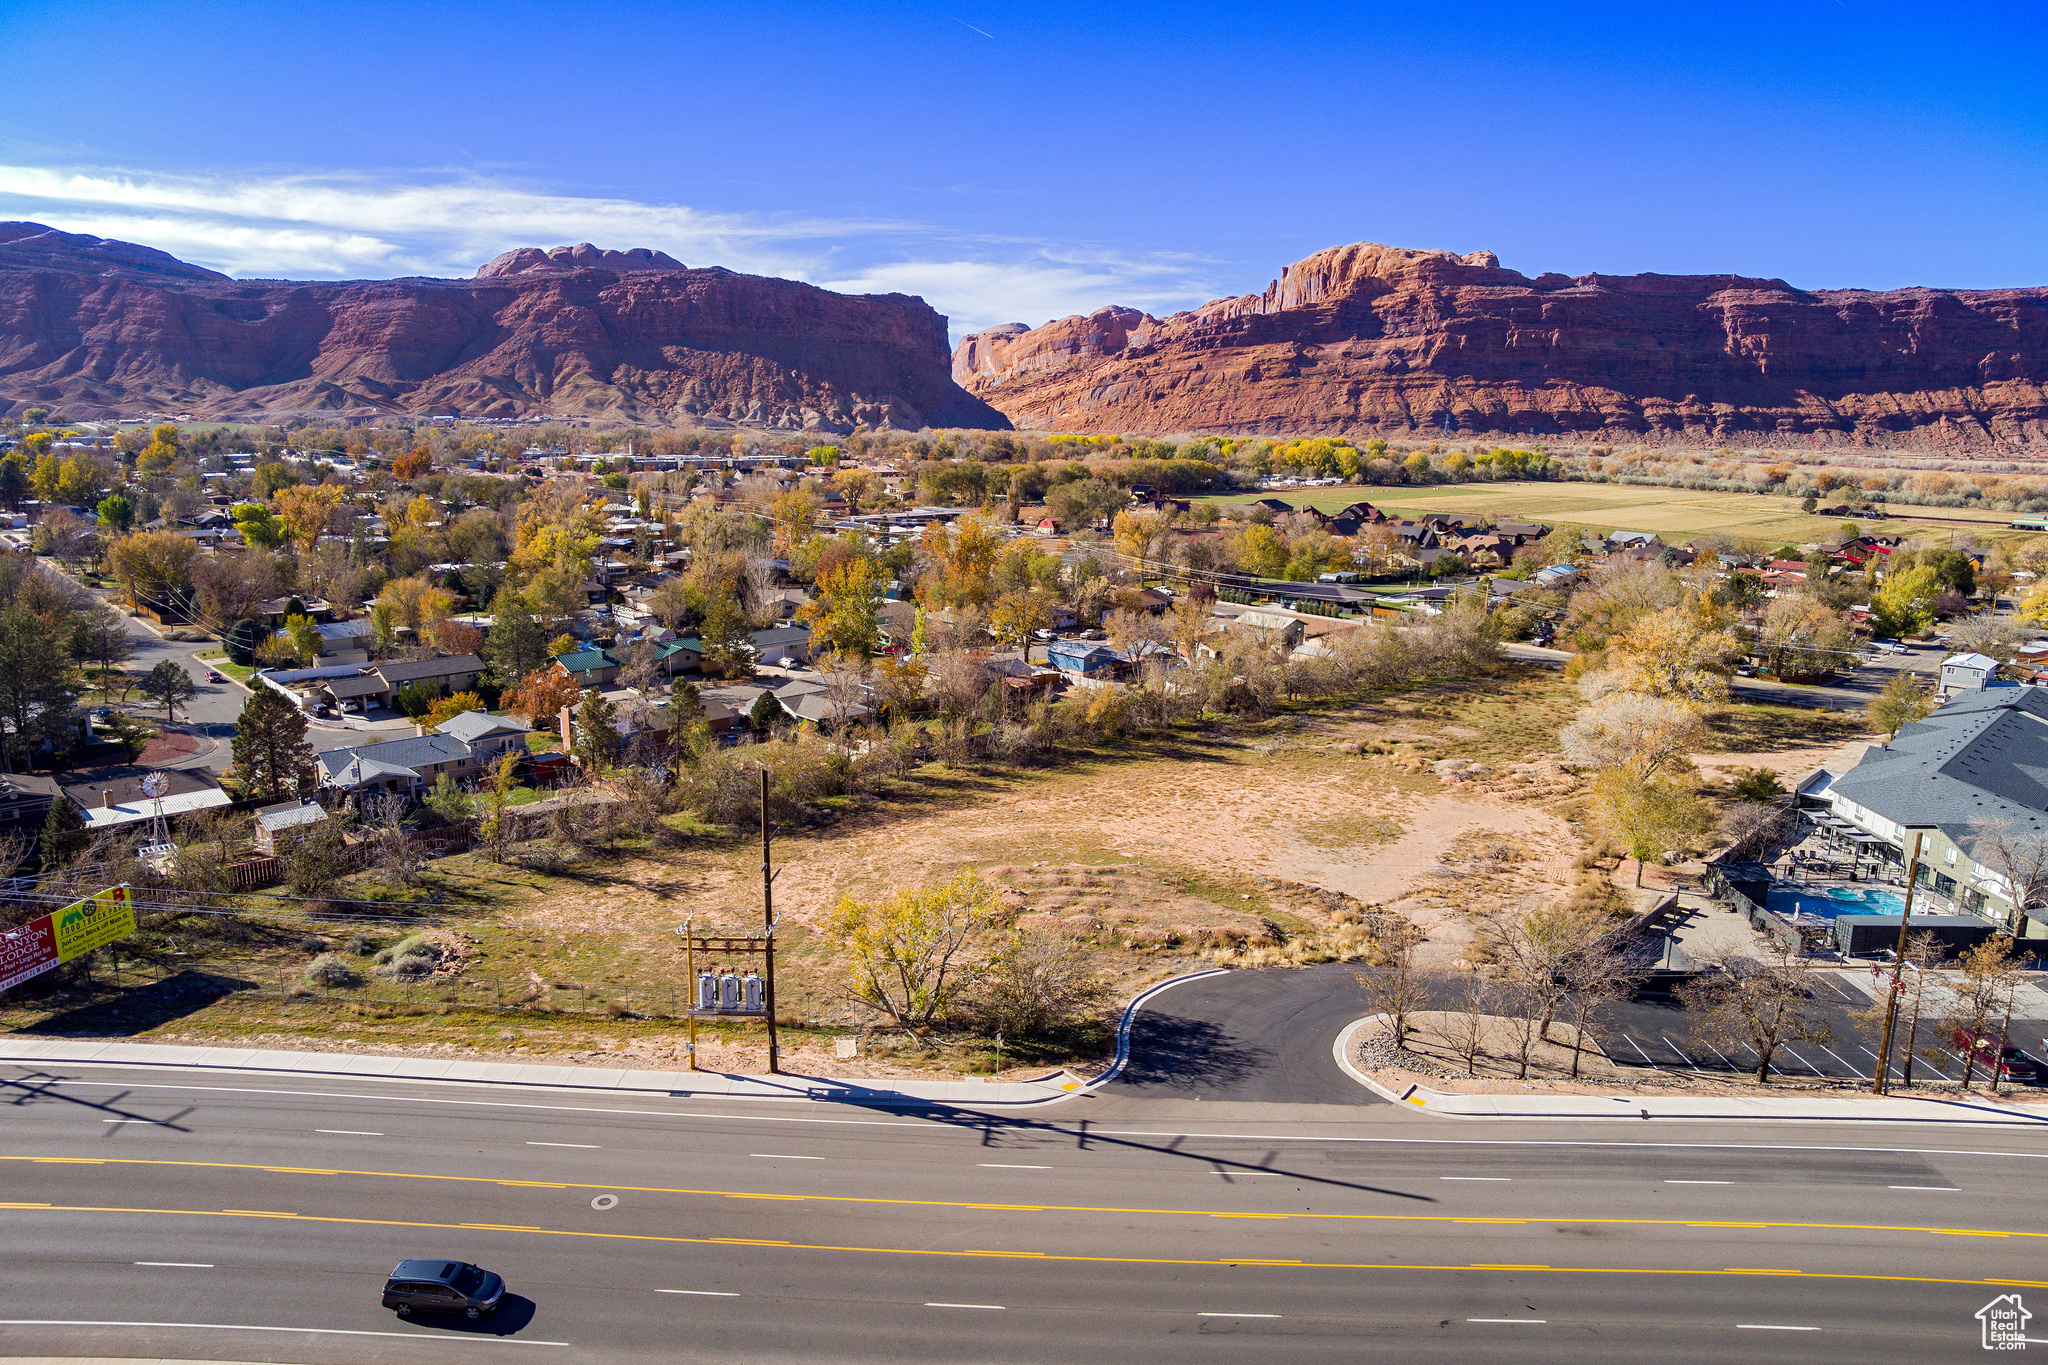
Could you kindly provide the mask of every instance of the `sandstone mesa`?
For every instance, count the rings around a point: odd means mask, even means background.
[[[953,384],[947,370],[947,321],[921,300],[900,294],[847,296],[795,281],[687,266],[658,251],[605,251],[590,245],[508,251],[465,280],[421,278],[328,283],[232,279],[146,247],[12,221],[0,224],[0,412],[36,404],[60,408],[75,420],[175,412],[210,418],[408,414],[506,417],[542,413],[682,424],[727,422],[787,429],[1006,427],[1003,417]]]
[[[1263,294],[1222,299],[1164,319],[1118,306],[1032,328],[1014,323],[967,336],[954,351],[954,378],[1024,428],[1145,434],[1227,432],[1364,437],[1416,432],[1793,444],[1905,441],[1960,448],[2006,446],[2048,439],[2048,288],[1801,291],[1779,280],[1721,276],[1522,276],[1485,251],[1466,255],[1361,243],[1321,251],[1285,269]]]

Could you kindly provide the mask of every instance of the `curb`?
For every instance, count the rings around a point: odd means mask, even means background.
[[[47,1040],[39,1046],[0,1043],[0,1064],[98,1066],[463,1085],[490,1085],[535,1090],[659,1098],[724,1099],[766,1101],[807,1100],[904,1109],[949,1107],[1030,1108],[1071,1099],[1083,1088],[1079,1078],[1064,1070],[1027,1082],[944,1081],[908,1083],[915,1086],[943,1087],[947,1093],[928,1096],[862,1081],[815,1076],[759,1076],[680,1072],[632,1072],[621,1069],[319,1053],[270,1053],[297,1064],[264,1065],[262,1050],[248,1049]],[[1010,1098],[983,1097],[999,1086],[1057,1086],[1056,1093]],[[115,1049],[159,1049],[169,1055],[154,1057],[107,1055]],[[352,1066],[318,1064],[330,1060],[357,1063]]]
[[[1119,1022],[1116,1057],[1111,1066],[1083,1088],[1084,1092],[1092,1091],[1113,1081],[1126,1066],[1129,1055],[1130,1032],[1139,1009],[1154,996],[1180,984],[1227,973],[1231,969],[1218,967],[1198,971],[1166,979],[1147,988],[1132,999],[1126,1007]]]
[[[2048,1125],[2048,1112],[2030,1114],[1984,1102],[1912,1097],[1881,1097],[1804,1100],[1787,1097],[1720,1098],[1636,1097],[1603,1095],[1527,1097],[1533,1103],[1554,1105],[1561,1100],[1584,1103],[1584,1110],[1520,1109],[1513,1107],[1523,1096],[1438,1091],[1416,1082],[1397,1093],[1351,1062],[1352,1044],[1358,1033],[1385,1017],[1375,1013],[1360,1018],[1341,1031],[1332,1047],[1336,1061],[1349,1077],[1406,1111],[1421,1111],[1433,1117],[1469,1120],[1628,1122],[1650,1120],[1708,1122],[1790,1121],[1816,1123],[1895,1123],[2036,1128]],[[1691,1108],[1676,1112],[1654,1112],[1676,1100],[1678,1104],[1720,1103],[1738,1107],[1719,1113]],[[1936,1113],[1896,1112],[1902,1106],[1926,1106]],[[1807,1112],[1774,1112],[1775,1107],[1803,1106]],[[1632,1112],[1618,1112],[1602,1107],[1611,1104],[1627,1105]],[[1879,1108],[1879,1112],[1857,1112],[1851,1106]]]

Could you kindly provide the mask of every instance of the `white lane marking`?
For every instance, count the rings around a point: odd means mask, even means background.
[[[1046,1165],[1035,1165],[996,1163],[978,1163],[979,1167],[994,1169],[1021,1169],[1044,1170],[1053,1168]]]
[[[312,1130],[319,1134],[334,1135],[381,1136],[385,1133],[359,1130]]]
[[[1951,1192],[1961,1192],[1960,1187],[1935,1187],[1900,1185],[1890,1185],[1888,1189],[1898,1191]]]
[[[1820,1327],[1811,1326],[1761,1324],[1736,1324],[1737,1329],[1744,1330],[1770,1330],[1806,1332],[1822,1330]]]
[[[214,1263],[152,1262],[133,1262],[134,1265],[142,1267],[192,1268],[215,1268]]]
[[[1496,1324],[1534,1325],[1546,1325],[1547,1320],[1535,1319],[1502,1319],[1480,1318],[1467,1318],[1467,1323]]]
[[[569,1342],[472,1335],[453,1333],[401,1332],[237,1324],[220,1324],[144,1321],[0,1319],[0,1326],[43,1326],[188,1329],[294,1333],[406,1339],[426,1341],[561,1347],[570,1346]]]
[[[1826,1051],[1859,1079],[1871,1079],[1871,1077],[1860,1071],[1852,1064],[1831,1049],[1821,1044],[1822,1050]]]
[[[1666,1037],[1660,1039],[1695,1072],[1702,1072],[1701,1068],[1687,1055]]]
[[[1087,1135],[1099,1137],[1224,1140],[1368,1145],[1738,1151],[1898,1154],[2048,1161],[2048,1152],[1772,1143],[1705,1143],[1552,1139],[1500,1139],[1378,1138],[1323,1135],[1108,1129],[1090,1128]],[[790,1117],[770,1115],[534,1104],[517,1102],[244,1087],[180,1085],[145,1082],[98,1082],[62,1077],[56,1084],[110,1089],[186,1091],[421,1104],[716,1121],[931,1129],[928,1121]],[[135,1063],[64,1062],[67,1066],[138,1070]],[[1046,1132],[1078,1136],[1081,1130],[1047,1122],[1042,1125]],[[394,1077],[394,1083],[464,1085],[482,1082],[424,1082]],[[0,1058],[0,1066],[27,1066],[29,1062]],[[2032,1120],[2024,1126],[2040,1127]]]
[[[1278,1319],[1283,1315],[1264,1313],[1241,1313],[1204,1312],[1198,1313],[1198,1317],[1209,1318],[1223,1318]]]
[[[656,1289],[657,1293],[680,1295],[714,1297],[740,1297],[740,1293],[723,1291],[701,1291],[682,1289]]]
[[[1505,1177],[1478,1177],[1449,1176],[1438,1178],[1442,1181],[1484,1182],[1509,1182],[1513,1178]]]
[[[825,1160],[825,1157],[806,1155],[773,1154],[751,1153],[750,1156],[763,1159]]]
[[[1711,1185],[1720,1186],[1731,1185],[1735,1182],[1724,1180],[1669,1179],[1668,1179],[1662,1183],[1689,1185]]]
[[[1661,1069],[1642,1048],[1631,1035],[1623,1034],[1623,1038],[1642,1055],[1644,1061],[1654,1069]]]
[[[927,1302],[923,1306],[936,1308],[981,1310],[992,1311],[1006,1311],[1006,1306],[1000,1305],[956,1303]]]
[[[102,1119],[101,1122],[108,1124],[141,1124],[159,1126],[161,1121],[136,1118],[115,1118],[111,1119]]]
[[[528,1140],[525,1145],[564,1148],[589,1149],[596,1150],[602,1147],[597,1144],[588,1144],[536,1141]]]

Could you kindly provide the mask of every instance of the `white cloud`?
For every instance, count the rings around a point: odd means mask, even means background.
[[[964,237],[928,225],[902,221],[714,213],[679,205],[552,194],[475,176],[416,181],[356,174],[211,177],[122,171],[0,165],[0,215],[28,218],[65,230],[138,242],[237,277],[354,278],[411,275],[466,276],[506,249],[590,241],[606,247],[652,247],[689,263],[808,280],[839,291],[916,293],[951,318],[957,334],[1005,321],[1038,321],[1118,303],[1161,312],[1211,297],[1196,260],[1176,255],[1120,257],[1039,242]]]

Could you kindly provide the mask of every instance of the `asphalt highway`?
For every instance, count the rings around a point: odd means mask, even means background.
[[[2018,1280],[2048,1304],[2048,1210],[2028,1193],[2048,1174],[2037,1136],[2023,1132],[1817,1125],[1471,1124],[1434,1120],[1387,1105],[1146,1095],[1144,1085],[1009,1116],[954,1108],[904,1112],[795,1101],[722,1102],[446,1084],[67,1065],[44,1073],[8,1067],[0,1143],[0,1356],[406,1362],[542,1353],[544,1359],[983,1360],[1350,1360],[1379,1349],[1416,1359],[1635,1359],[1940,1360],[1980,1352],[1974,1312]],[[514,1296],[495,1319],[401,1322],[377,1305],[381,1276],[401,1257],[444,1255],[503,1273]]]

